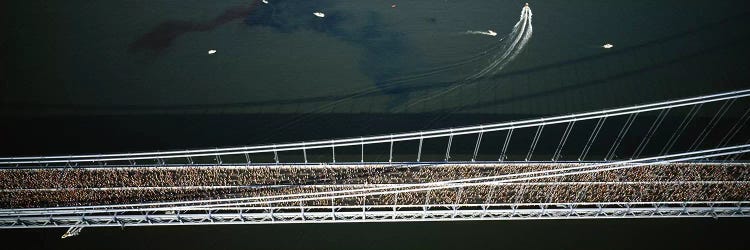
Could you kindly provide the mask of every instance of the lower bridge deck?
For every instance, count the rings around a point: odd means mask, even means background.
[[[750,201],[750,163],[662,163],[596,172],[574,172],[564,176],[546,175],[523,179],[526,173],[541,173],[582,167],[586,164],[560,163],[549,164],[519,163],[413,164],[393,164],[361,165],[275,165],[253,166],[126,167],[23,169],[0,169],[0,208],[27,208],[80,206],[219,199],[256,198],[244,206],[316,206],[466,204],[626,202],[738,201]],[[487,180],[493,176],[506,176],[500,181]],[[469,185],[445,186],[457,183],[472,183]]]
[[[619,163],[555,163],[495,162],[491,163],[429,163],[282,165],[232,166],[228,165],[196,166],[53,168],[0,169],[0,228],[27,228],[66,227],[70,229],[63,237],[77,234],[84,227],[174,225],[368,222],[479,220],[709,217],[750,217],[750,164],[717,162],[623,164]]]

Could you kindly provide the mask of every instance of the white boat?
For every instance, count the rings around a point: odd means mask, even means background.
[[[325,17],[325,14],[321,12],[314,12],[313,14],[318,17],[322,18]]]
[[[216,53],[217,51],[213,49],[212,49],[208,51],[209,56],[210,55]]]
[[[614,45],[608,43],[606,44],[605,44],[601,47],[607,49],[614,47]]]
[[[487,35],[494,36],[498,35],[497,34],[497,33],[491,30],[488,30],[488,31]]]
[[[261,1],[265,4],[266,4],[270,3],[266,0],[263,0]]]

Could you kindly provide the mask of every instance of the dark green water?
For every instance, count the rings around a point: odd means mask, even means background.
[[[523,2],[432,0],[406,1],[272,1],[270,5],[236,0],[68,1],[14,0],[3,4],[3,23],[0,100],[0,155],[28,155],[157,150],[255,144],[387,133],[483,123],[601,109],[748,88],[750,44],[750,5],[744,1],[532,1],[534,34],[525,49],[507,67],[486,80],[460,81],[489,62],[484,53],[517,23]],[[79,239],[56,241],[62,230],[2,231],[0,235],[7,240],[25,239],[38,247],[192,249],[221,248],[373,248],[534,248],[706,248],[726,241],[739,249],[744,243],[739,230],[748,220],[635,220],[453,223],[242,226],[108,229],[86,229]],[[498,37],[463,34],[468,30],[496,30]],[[419,101],[449,89],[455,90],[426,101]],[[321,19],[310,14],[322,10],[328,17]],[[612,42],[612,50],[599,47]]]
[[[586,221],[582,220],[522,221],[433,223],[338,224],[320,225],[266,225],[128,228],[86,229],[76,238],[60,240],[59,236],[65,230],[25,230],[3,231],[2,235],[6,242],[16,243],[18,247],[61,249],[746,249],[750,241],[746,236],[747,219],[721,219],[717,220],[702,218],[698,219],[661,219],[607,220]]]

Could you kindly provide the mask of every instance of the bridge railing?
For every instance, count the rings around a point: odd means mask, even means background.
[[[747,128],[750,115],[750,90],[737,91],[621,108],[519,121],[387,135],[269,145],[155,152],[34,157],[0,157],[0,168],[157,166],[240,165],[283,165],[312,163],[364,165],[379,164],[414,166],[429,166],[437,164],[463,164],[468,165],[528,162],[551,164],[559,162],[574,163],[547,169],[507,174],[372,187],[365,185],[351,189],[233,198],[210,198],[197,200],[86,206],[0,209],[0,228],[45,227],[71,227],[142,225],[262,223],[323,223],[342,222],[476,219],[585,218],[609,217],[618,218],[720,216],[750,216],[748,201],[719,201],[559,203],[487,204],[397,204],[382,206],[369,204],[336,206],[333,201],[364,197],[495,185],[634,168],[649,165],[683,162],[707,161],[727,164],[739,162],[746,168],[743,156],[750,151],[750,132]],[[332,200],[333,206],[305,206],[306,201]],[[372,148],[385,149],[383,159],[371,161]],[[301,161],[284,161],[282,153],[300,154]],[[308,156],[322,156],[313,150],[324,151],[323,161],[309,160]],[[262,161],[261,155],[273,156],[270,161]],[[402,144],[411,147],[411,151],[405,153]]]
[[[625,169],[630,169],[643,166],[677,162],[684,162],[726,156],[731,156],[750,152],[750,144],[681,153],[630,160],[583,164],[553,169],[492,176],[488,176],[392,186],[378,187],[366,187],[335,191],[304,193],[293,193],[281,195],[249,197],[210,199],[187,201],[157,202],[126,204],[43,208],[27,208],[0,210],[0,218],[7,216],[14,217],[30,215],[28,216],[79,214],[143,212],[168,211],[187,209],[199,209],[208,210],[225,207],[233,208],[272,206],[281,204],[298,203],[307,201],[344,199],[349,198],[426,191],[444,189],[450,189],[507,183],[515,183],[533,180]]]
[[[638,158],[645,153],[649,155],[663,155],[682,145],[691,145],[686,151],[740,144],[748,137],[746,124],[750,116],[750,106],[747,99],[750,94],[749,89],[648,104],[583,113],[501,123],[374,136],[267,145],[153,152],[22,157],[0,157],[0,167],[57,167],[134,166],[218,164],[251,164],[373,162],[424,162],[537,160],[544,156],[543,161],[591,161],[593,154],[603,161]],[[367,159],[370,154],[368,146],[386,146],[388,153],[376,160]],[[394,158],[406,154],[393,149],[403,143],[414,143],[413,156]],[[329,156],[317,161],[311,159],[309,151],[329,150]],[[286,161],[279,154],[291,152],[301,155],[300,160]],[[337,148],[340,156],[345,148],[348,158],[342,161],[342,156],[337,162]],[[431,159],[425,159],[427,147],[431,147]],[[516,137],[524,137],[519,131],[526,131],[527,135],[519,141]],[[435,139],[448,140],[436,146]],[[460,147],[455,145],[459,137],[463,143]],[[714,142],[713,146],[705,147],[708,141]],[[632,131],[632,127],[641,127],[639,131]],[[463,159],[457,159],[452,155],[461,155]],[[623,150],[623,144],[630,144]],[[657,143],[662,146],[655,149]],[[317,157],[324,153],[317,152]]]
[[[718,201],[716,202],[600,202],[538,203],[480,204],[446,204],[402,205],[326,206],[270,207],[201,209],[158,212],[138,212],[125,214],[105,213],[98,213],[60,216],[46,216],[0,217],[0,228],[69,228],[79,232],[84,227],[114,227],[137,226],[177,225],[265,224],[298,223],[342,223],[365,222],[403,222],[426,221],[556,219],[644,218],[743,217],[750,215],[750,201]]]

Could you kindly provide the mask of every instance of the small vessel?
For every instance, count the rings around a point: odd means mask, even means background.
[[[322,18],[325,17],[325,14],[321,12],[314,12],[313,14],[318,17]]]
[[[209,56],[210,55],[213,54],[217,52],[217,50],[212,49],[208,51]]]
[[[270,3],[266,0],[263,0],[261,1],[265,4],[266,4]]]
[[[494,36],[495,36],[498,34],[492,30],[488,30],[487,35]]]
[[[602,48],[609,49],[615,46],[609,43],[606,44],[602,45]]]

